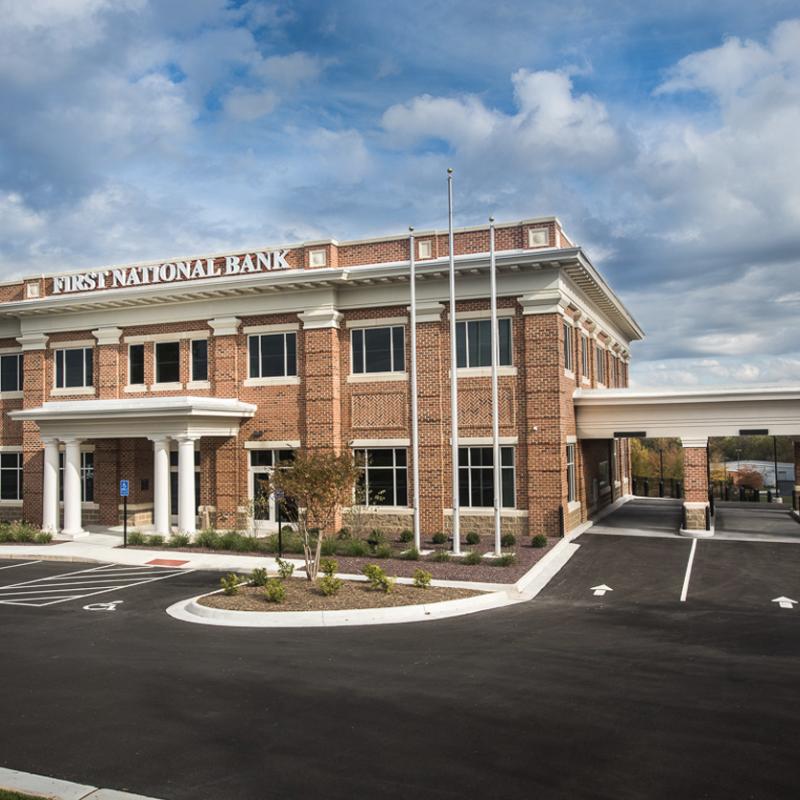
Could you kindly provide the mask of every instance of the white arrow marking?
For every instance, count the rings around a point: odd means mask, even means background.
[[[773,603],[778,603],[780,608],[788,609],[792,609],[794,605],[795,605],[799,602],[795,600],[785,596],[781,596],[772,600]]]
[[[590,588],[593,592],[594,596],[604,596],[606,592],[613,591],[612,588],[604,584]]]
[[[82,610],[93,611],[116,611],[116,606],[124,602],[123,600],[93,603],[84,606]]]

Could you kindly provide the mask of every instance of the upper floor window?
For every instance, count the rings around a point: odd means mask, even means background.
[[[491,350],[491,319],[482,319],[456,322],[457,367],[461,368],[470,367],[484,367],[491,366],[492,361]],[[512,365],[511,342],[511,318],[499,318],[498,323],[499,353],[498,365]]]
[[[581,366],[582,376],[588,379],[590,374],[590,361],[589,338],[586,334],[581,334]]]
[[[88,387],[93,385],[93,347],[61,349],[54,350],[56,370],[55,382],[56,388],[67,388]]]
[[[249,336],[249,378],[255,378],[293,376],[297,375],[296,340],[296,332],[255,335]]]
[[[191,341],[191,381],[208,381],[208,343],[207,339],[196,339]]]
[[[144,370],[144,344],[133,344],[129,346],[129,370],[128,381],[129,385],[142,385],[145,383]]]
[[[565,369],[572,371],[574,370],[573,358],[572,327],[567,322],[563,322],[563,329],[564,352],[565,360]]]
[[[155,383],[180,383],[180,343],[176,341],[174,342],[156,342],[155,347]]]
[[[611,386],[618,386],[619,380],[619,362],[617,358],[612,355],[610,359],[611,361]]]
[[[355,329],[351,331],[352,355],[352,373],[401,372],[405,370],[404,337],[404,326],[393,326],[391,327],[382,327]]]
[[[606,383],[606,376],[605,361],[606,353],[604,349],[598,347],[596,351],[596,382],[604,384]]]
[[[493,447],[460,447],[459,452],[459,496],[461,505],[467,507],[494,507],[493,469]],[[500,447],[501,455],[501,476],[502,506],[513,508],[515,504],[515,481],[514,448],[510,446]]]
[[[408,501],[407,496],[407,457],[406,450],[402,448],[376,448],[360,449],[353,450],[356,462],[360,467],[361,473],[356,486],[355,501],[357,505],[380,506],[406,506]]]
[[[0,392],[23,391],[23,353],[16,353],[14,354],[0,356]]]

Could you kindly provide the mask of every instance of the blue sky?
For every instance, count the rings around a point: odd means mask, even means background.
[[[796,2],[524,2],[275,2],[208,0],[0,0],[0,273],[2,277],[332,236],[343,239],[446,224],[445,167],[456,168],[456,224],[557,214],[572,237],[582,244],[647,331],[647,340],[634,348],[633,380],[640,385],[800,381],[797,315],[800,308],[800,8]]]

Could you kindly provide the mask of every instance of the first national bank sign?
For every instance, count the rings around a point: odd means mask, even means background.
[[[219,259],[211,258],[91,271],[72,275],[54,276],[51,293],[59,294],[148,285],[260,272],[291,269],[286,260],[287,249],[249,253],[242,256],[226,256]]]

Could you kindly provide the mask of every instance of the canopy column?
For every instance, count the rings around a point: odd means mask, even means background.
[[[714,531],[710,513],[708,471],[707,437],[699,438],[681,438],[684,451],[684,482],[685,498],[683,506],[683,521],[680,534],[696,537],[708,537],[713,536]]]
[[[42,530],[55,534],[58,530],[58,488],[59,466],[59,447],[58,440],[54,438],[43,438],[44,448],[43,497]]]
[[[165,536],[170,535],[170,502],[169,498],[170,480],[169,439],[165,436],[151,438],[154,450],[153,457],[153,514],[154,534]]]
[[[64,498],[64,523],[62,535],[66,537],[77,538],[87,534],[82,528],[81,465],[81,440],[77,438],[69,438],[64,440],[65,449],[64,460],[63,494]]]
[[[178,446],[178,526],[180,533],[192,535],[196,532],[195,470],[195,452],[194,443],[200,437],[189,435],[177,436]]]

